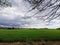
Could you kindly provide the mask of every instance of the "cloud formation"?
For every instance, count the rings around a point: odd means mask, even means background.
[[[46,12],[42,14],[42,13],[37,14],[38,16],[32,16],[32,14],[36,13],[37,10],[36,9],[31,12],[27,13],[28,10],[30,9],[30,6],[29,3],[27,2],[26,3],[24,2],[24,3],[22,3],[23,2],[23,0],[19,0],[18,2],[17,0],[9,0],[11,3],[12,4],[12,7],[0,7],[0,26],[4,27],[5,26],[5,27],[25,27],[25,28],[57,28],[60,27],[60,20],[56,19],[50,22],[45,22],[39,19],[37,19],[39,16],[41,14],[41,15],[44,15],[45,13],[48,13]],[[32,16],[31,18],[28,17]],[[46,10],[47,12],[48,10]],[[37,18],[36,18],[37,17]]]

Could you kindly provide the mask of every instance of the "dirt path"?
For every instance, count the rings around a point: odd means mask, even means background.
[[[32,41],[34,42],[8,42],[10,43],[4,42],[5,43],[1,42],[0,41],[0,45],[60,45],[60,41],[54,41],[42,42],[36,42]]]

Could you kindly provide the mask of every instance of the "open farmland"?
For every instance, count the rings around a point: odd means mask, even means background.
[[[60,30],[56,30],[50,29],[51,30],[47,29],[0,29],[0,41],[3,42],[9,42],[22,41],[39,41],[44,40],[49,41],[53,40],[52,41],[56,40],[60,40]]]
[[[7,28],[9,29],[4,28],[6,29],[0,29],[0,45],[60,45],[60,29],[13,29]]]

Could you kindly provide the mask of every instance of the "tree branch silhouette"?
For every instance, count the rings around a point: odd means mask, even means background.
[[[10,2],[7,0],[0,0],[0,6],[6,7],[9,6],[11,7],[12,6]]]
[[[60,13],[56,12],[60,9],[60,0],[54,0],[53,4],[52,1],[53,0],[47,0],[49,1],[45,0],[26,0],[24,1],[28,1],[31,5],[32,8],[28,11],[28,13],[36,9],[39,11],[37,12],[31,16],[30,17],[37,15],[37,14],[43,12],[43,14],[45,10],[51,9],[51,11],[47,14],[39,16],[38,19],[43,19],[41,20],[47,21],[45,20],[49,21],[53,20],[59,17],[60,15]],[[41,14],[39,14],[39,15],[40,15]]]

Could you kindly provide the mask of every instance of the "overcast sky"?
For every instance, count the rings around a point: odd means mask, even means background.
[[[42,13],[37,14],[36,16],[33,16],[34,17],[28,18],[29,17],[32,16],[32,14],[36,13],[37,11],[36,9],[31,12],[27,13],[30,8],[30,4],[28,2],[25,2],[23,0],[9,0],[11,3],[12,4],[12,7],[5,7],[5,8],[0,7],[0,26],[6,26],[7,27],[7,26],[10,26],[13,27],[14,26],[14,27],[26,27],[26,28],[59,28],[60,27],[60,20],[59,19],[56,19],[49,22],[42,21],[41,19],[37,19],[39,17],[39,15],[43,15],[47,13],[47,11],[49,12],[51,9],[46,10],[44,13],[42,12]],[[23,3],[24,2],[24,3]],[[49,10],[49,11],[48,10]],[[60,11],[59,12],[60,12]]]

